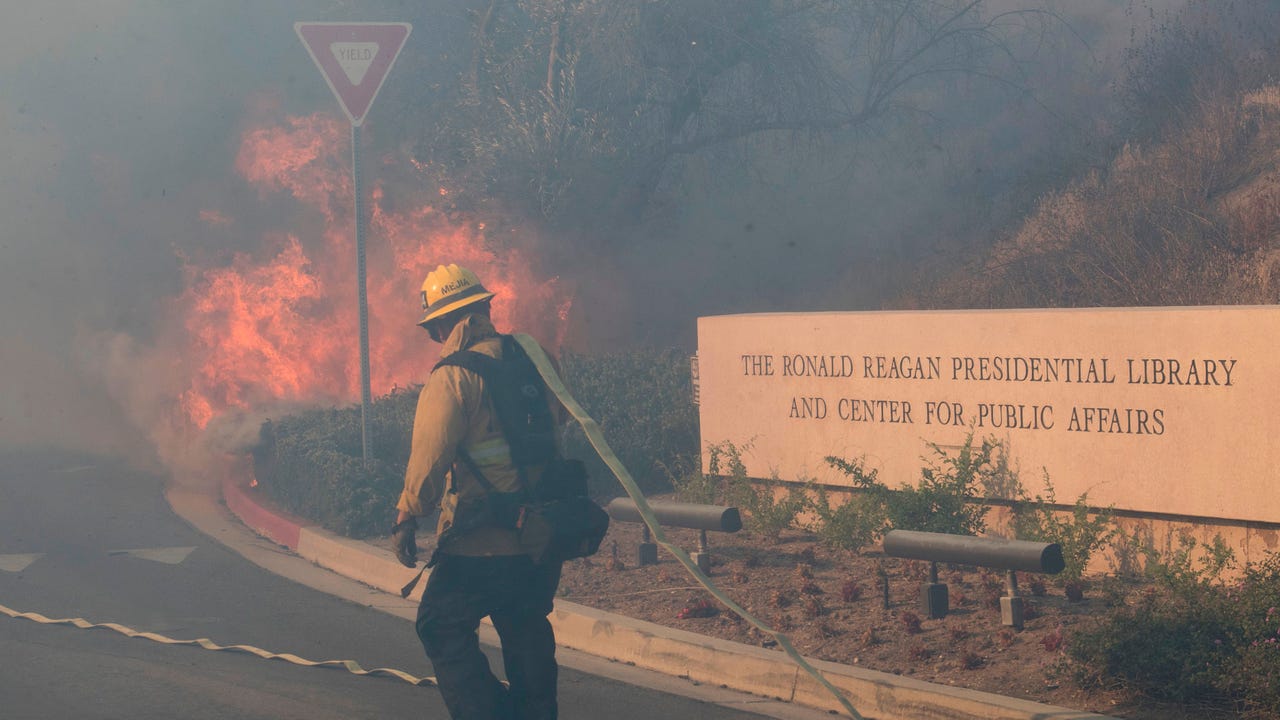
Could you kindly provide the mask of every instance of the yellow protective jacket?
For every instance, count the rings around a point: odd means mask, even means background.
[[[516,492],[519,488],[516,469],[511,461],[510,449],[502,434],[497,415],[484,389],[484,380],[471,371],[455,366],[444,366],[432,372],[421,392],[415,415],[411,450],[403,491],[396,507],[415,516],[427,515],[438,505],[441,511],[437,531],[438,535],[450,526],[459,503],[484,496],[484,489],[458,457],[458,449],[465,448],[487,480],[500,492]],[[496,358],[501,358],[501,338],[488,318],[473,313],[458,323],[443,344],[440,358],[466,348]],[[448,552],[460,555],[522,555],[514,530],[493,527],[471,529],[450,543]],[[530,476],[536,477],[540,469],[530,469]]]

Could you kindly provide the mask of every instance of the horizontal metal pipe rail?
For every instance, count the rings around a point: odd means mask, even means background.
[[[930,581],[921,587],[920,608],[931,618],[944,618],[950,610],[947,586],[938,581],[937,563],[942,562],[1002,569],[1007,572],[1007,595],[1000,598],[1002,624],[1021,629],[1024,623],[1024,605],[1017,589],[1016,571],[1056,574],[1064,570],[1065,562],[1059,544],[914,531],[892,530],[883,536],[884,553],[889,556],[930,562]],[[886,608],[888,600],[886,583]]]
[[[884,553],[892,557],[979,566],[1007,570],[1054,574],[1061,572],[1066,565],[1059,544],[914,531],[892,530],[883,536]]]
[[[690,556],[704,573],[710,574],[712,562],[708,547],[707,531],[734,533],[743,528],[739,508],[653,500],[648,503],[659,523],[664,526],[699,530],[699,550]],[[644,523],[634,501],[629,498],[615,498],[606,507],[607,512],[615,521]],[[648,565],[657,563],[657,545],[653,543],[648,525],[642,525],[643,536],[637,550],[637,565]]]
[[[658,520],[663,526],[734,533],[741,529],[742,523],[738,508],[731,507],[651,500],[649,504]],[[634,501],[629,498],[616,498],[607,505],[606,510],[613,519],[624,522],[643,522]]]

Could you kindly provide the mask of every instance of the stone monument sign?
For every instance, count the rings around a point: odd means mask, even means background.
[[[1004,441],[1028,491],[1041,489],[1041,467],[1048,471],[1060,501],[1068,502],[1088,490],[1090,503],[1143,512],[1277,523],[1280,517],[1280,307],[1195,307],[750,314],[699,318],[698,353],[701,433],[704,446],[727,441],[748,449],[743,456],[752,477],[846,485],[849,480],[823,462],[825,456],[862,457],[891,487],[918,480],[929,443],[955,448],[972,431],[977,439],[992,436]]]

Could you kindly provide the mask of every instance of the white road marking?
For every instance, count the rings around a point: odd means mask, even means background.
[[[108,555],[114,556],[119,555],[126,555],[152,561],[175,565],[184,561],[197,547],[173,547],[113,550],[108,551]]]
[[[16,554],[0,555],[0,571],[13,572],[21,572],[38,559],[44,555],[41,552],[34,554]]]
[[[55,472],[70,474],[77,473],[95,469],[97,467],[93,465],[81,465],[62,469]]]

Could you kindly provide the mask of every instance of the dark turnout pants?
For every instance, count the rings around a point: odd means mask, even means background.
[[[553,720],[557,719],[555,643],[553,631],[547,617],[552,610],[554,595],[560,579],[561,565],[555,561],[536,566],[527,556],[473,557],[441,554],[438,564],[429,575],[417,616],[416,629],[434,669],[441,693],[453,720]],[[500,638],[509,691],[496,679],[479,647],[477,631],[482,618],[489,615]]]

